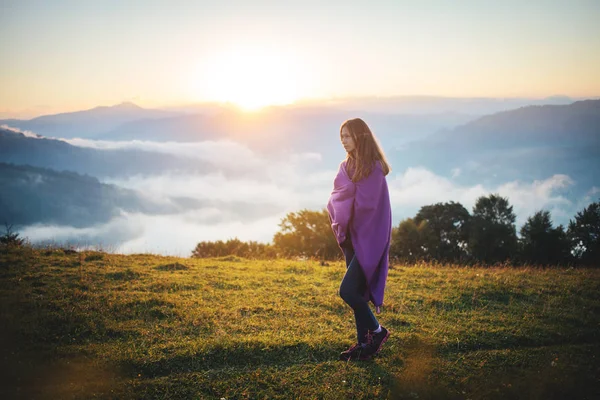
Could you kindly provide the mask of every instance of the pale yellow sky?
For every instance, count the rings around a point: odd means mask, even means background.
[[[54,112],[88,108],[131,100],[141,105],[156,106],[204,101],[233,101],[251,109],[266,104],[283,104],[297,99],[358,96],[433,95],[459,97],[543,97],[560,94],[575,97],[600,96],[600,2],[592,0],[479,2],[475,1],[332,1],[322,5],[320,1],[287,2],[263,1],[250,2],[116,1],[9,1],[3,2],[0,18],[0,114]]]

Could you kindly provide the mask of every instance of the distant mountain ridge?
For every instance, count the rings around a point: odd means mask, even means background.
[[[133,212],[172,212],[177,207],[154,204],[134,191],[107,184],[100,183],[96,178],[66,171],[60,172],[44,168],[0,163],[0,183],[4,191],[0,196],[0,221],[15,225],[44,224],[63,224],[81,228],[99,223],[104,223],[119,215],[122,210]]]
[[[302,166],[323,174],[323,182],[345,155],[339,141],[339,126],[344,119],[360,116],[366,120],[380,140],[393,168],[390,178],[402,182],[404,173],[410,168],[421,168],[448,180],[448,187],[464,189],[477,188],[493,189],[504,185],[523,181],[528,191],[535,191],[537,184],[555,176],[560,182],[550,190],[565,190],[559,197],[571,206],[600,188],[600,100],[585,100],[563,105],[533,105],[479,117],[456,114],[430,115],[388,114],[346,111],[330,108],[296,107],[289,109],[275,107],[257,114],[246,114],[230,109],[219,113],[175,115],[148,120],[131,120],[94,137],[117,141],[137,140],[167,142],[229,141],[240,152],[228,154],[230,147],[208,143],[225,162],[205,161],[190,151],[178,153],[177,146],[194,151],[194,147],[175,143],[135,147],[139,143],[117,143],[129,149],[107,150],[75,146],[64,141],[45,137],[30,137],[20,132],[0,128],[0,181],[3,191],[0,197],[0,207],[11,211],[7,215],[18,215],[19,224],[43,222],[81,227],[112,220],[123,210],[154,215],[206,209],[195,216],[207,224],[222,222],[233,215],[236,220],[246,221],[273,215],[275,207],[265,202],[254,203],[234,194],[229,204],[208,197],[172,199],[165,184],[157,189],[166,200],[164,204],[154,204],[138,192],[121,191],[119,187],[101,184],[102,179],[126,185],[129,179],[177,176],[183,180],[211,174],[222,181],[279,185],[265,166],[270,161],[309,153],[310,157],[301,158]],[[82,121],[89,120],[90,115],[110,117],[111,113],[131,115],[139,111],[134,104],[125,104],[117,108],[94,109],[82,114]],[[228,165],[231,154],[248,155],[249,163],[242,159]],[[170,153],[141,150],[145,148],[158,149],[171,145]],[[310,183],[299,179],[298,186],[310,193]],[[67,122],[79,118],[78,114],[62,116]],[[252,159],[262,157],[264,161],[252,167]],[[72,206],[73,210],[61,210],[59,205]],[[44,208],[47,199],[53,207]],[[292,169],[301,164],[291,164]]]
[[[518,142],[525,134],[530,139],[550,141],[548,140],[582,140],[588,142],[598,142],[600,138],[600,100],[578,101],[568,105],[553,105],[529,106],[485,116],[453,129],[453,136],[462,135],[469,136],[472,140],[477,135],[488,134],[500,134],[505,140],[509,138]]]
[[[407,141],[419,139],[442,129],[450,129],[483,115],[531,104],[568,104],[572,100],[565,96],[556,96],[543,99],[502,98],[451,98],[431,96],[395,96],[391,97],[370,97],[334,99],[326,101],[304,101],[288,106],[269,107],[256,113],[247,114],[229,105],[208,104],[174,107],[163,110],[144,109],[130,102],[108,107],[98,107],[88,110],[43,116],[28,120],[0,120],[0,124],[34,132],[47,137],[117,140],[194,141],[229,138],[244,140],[251,136],[266,140],[276,141],[275,147],[286,144],[280,140],[280,135],[296,138],[295,126],[306,125],[313,127],[308,134],[324,135],[336,130],[344,119],[361,117],[374,127],[382,141],[394,146]],[[293,145],[303,145],[301,141]]]
[[[24,130],[31,131],[41,135],[49,137],[70,138],[78,137],[87,138],[109,131],[125,123],[137,120],[151,120],[171,117],[181,114],[160,110],[146,109],[138,106],[131,102],[125,102],[114,106],[101,106],[86,110],[42,116],[28,120],[0,120],[0,125],[4,124]]]
[[[269,215],[279,207],[269,204],[251,204],[235,198],[225,202],[219,200],[201,199],[184,196],[174,196],[164,193],[162,199],[157,199],[141,190],[134,190],[100,182],[97,178],[70,171],[58,171],[48,168],[44,168],[0,162],[0,222],[19,227],[35,224],[45,225],[68,226],[79,228],[89,227],[106,223],[121,216],[123,212],[153,215],[176,215],[186,212],[205,209],[212,210],[218,207],[221,212],[219,215],[208,214],[199,217],[205,224],[218,223],[224,216],[233,215],[241,221],[252,221]],[[116,232],[123,235],[123,240],[128,240],[133,232]]]
[[[214,167],[200,160],[174,156],[169,154],[152,152],[135,149],[103,150],[74,146],[61,140],[51,139],[42,137],[38,138],[28,137],[22,133],[0,128],[0,162],[54,169],[60,171],[66,170],[101,177],[159,174],[167,170],[176,170],[192,172],[206,172],[213,171]]]
[[[461,170],[458,182],[486,182],[493,184],[517,180],[528,181],[546,178],[555,174],[567,174],[578,183],[577,196],[593,187],[600,187],[600,138],[600,100],[584,100],[565,105],[530,106],[482,117],[450,130],[438,133],[422,140],[416,141],[393,153],[391,157],[401,162],[401,168],[420,164],[443,176],[450,176],[453,170]],[[423,164],[428,158],[432,161]]]

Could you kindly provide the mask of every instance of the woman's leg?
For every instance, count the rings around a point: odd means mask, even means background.
[[[352,308],[354,312],[357,330],[357,338],[359,343],[364,343],[366,335],[368,330],[372,331],[378,328],[379,324],[369,307],[368,302],[364,299],[363,294],[366,288],[366,281],[361,267],[351,248],[344,251],[347,264],[347,271],[342,281],[340,288],[340,295],[345,302]]]

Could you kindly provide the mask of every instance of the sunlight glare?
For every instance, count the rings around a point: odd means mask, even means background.
[[[212,101],[232,103],[247,111],[252,111],[271,105],[283,105],[292,103],[299,98],[298,80],[299,76],[297,66],[286,55],[279,52],[256,48],[245,47],[231,50],[215,57],[210,60],[209,68],[204,70],[206,75],[201,77],[204,89],[196,94]]]

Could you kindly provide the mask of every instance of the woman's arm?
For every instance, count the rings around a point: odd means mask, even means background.
[[[356,191],[356,185],[351,181],[346,172],[344,166],[343,162],[334,181],[334,188],[327,205],[327,209],[329,213],[330,222],[337,241],[341,245],[346,240],[348,231],[352,217],[354,204],[354,198]]]

